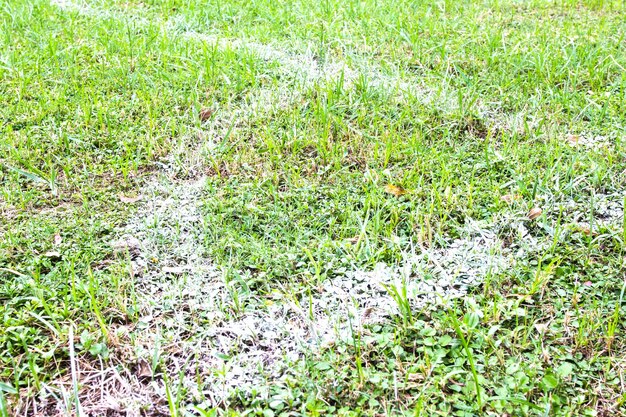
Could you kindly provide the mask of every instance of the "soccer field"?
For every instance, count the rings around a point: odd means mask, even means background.
[[[0,0],[0,416],[370,416],[626,416],[626,219],[626,3],[607,0],[343,0]]]

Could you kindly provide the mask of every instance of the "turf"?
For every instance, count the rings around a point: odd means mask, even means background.
[[[626,415],[624,325],[625,185],[626,11],[622,1],[321,1],[224,1],[182,0],[55,2],[36,0],[0,1],[0,415],[81,414],[82,391],[92,396],[98,385],[71,365],[139,374],[144,386],[157,386],[150,401],[138,408],[143,415],[533,415]],[[197,258],[211,265],[211,283],[225,292],[215,311],[230,325],[257,311],[267,312],[277,296],[313,302],[327,284],[382,266],[399,271],[408,259],[430,254],[406,276],[414,284],[458,273],[439,263],[461,242],[468,242],[477,228],[499,243],[466,267],[473,270],[501,254],[508,266],[481,274],[464,296],[418,309],[406,293],[389,291],[397,313],[353,330],[346,337],[301,351],[281,377],[268,375],[252,389],[233,390],[218,402],[207,394],[214,369],[184,372],[170,346],[209,342],[216,318],[183,313],[183,329],[163,331],[161,342],[139,349],[156,305],[169,298],[144,293],[146,277],[159,270],[159,285],[180,284],[162,308],[177,318],[178,298],[190,297],[176,267],[181,258]],[[115,244],[145,217],[152,220],[141,257],[132,245]],[[150,217],[165,200],[172,201],[162,218]],[[224,357],[249,349],[243,342]]]

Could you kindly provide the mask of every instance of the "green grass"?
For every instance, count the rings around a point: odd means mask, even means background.
[[[128,343],[113,337],[119,325],[134,328],[144,313],[128,254],[115,253],[110,244],[139,204],[122,203],[118,195],[137,195],[165,164],[171,181],[183,181],[204,172],[208,177],[199,209],[204,220],[197,233],[206,253],[252,296],[262,298],[286,288],[301,297],[348,270],[370,269],[380,262],[396,267],[413,247],[446,248],[472,220],[488,224],[503,242],[523,242],[515,228],[523,223],[537,243],[516,255],[514,266],[489,277],[466,297],[443,309],[412,311],[358,331],[349,340],[308,354],[291,377],[258,389],[268,395],[239,393],[215,413],[386,415],[626,415],[623,384],[626,348],[622,337],[626,225],[622,214],[606,225],[594,218],[595,204],[607,194],[623,208],[625,184],[626,14],[622,1],[345,1],[93,1],[88,8],[62,8],[43,0],[0,0],[0,416],[17,414],[18,397],[35,399],[41,388],[70,374],[70,345],[84,361],[131,369],[118,355]],[[168,375],[166,353],[154,351],[154,380],[166,386],[165,404],[173,416],[201,403],[177,381],[186,375]],[[307,57],[324,69],[345,63],[348,69],[305,82],[296,68]],[[568,143],[568,134],[606,138],[607,145],[595,148]],[[211,120],[201,124],[196,114],[204,107],[216,110]],[[399,198],[384,191],[387,184],[399,185],[408,192]],[[524,218],[533,206],[544,210],[533,222]],[[217,45],[189,32],[224,40]],[[501,199],[504,195],[517,196],[510,204]],[[199,319],[197,329],[211,324]]]

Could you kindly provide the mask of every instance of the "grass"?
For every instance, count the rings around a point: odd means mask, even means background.
[[[40,0],[0,1],[0,415],[78,414],[87,393],[99,395],[86,369],[108,369],[163,388],[138,408],[145,415],[322,415],[625,415],[623,316],[625,242],[624,195],[625,14],[622,1],[374,1],[217,2],[200,0],[51,2]],[[266,316],[285,297],[304,307],[310,323],[320,319],[319,298],[324,284],[383,263],[396,270],[412,255],[448,252],[475,222],[498,238],[499,250],[514,262],[487,275],[466,296],[427,308],[415,308],[406,287],[388,287],[389,302],[398,304],[399,314],[362,326],[349,316],[349,336],[306,350],[278,379],[266,369],[258,370],[265,383],[233,390],[220,402],[210,397],[213,370],[201,351],[183,361],[172,346],[213,345],[218,321],[231,324],[262,311]],[[151,213],[141,210],[156,183],[184,192],[190,181],[203,177],[200,192],[180,199],[192,221],[174,213],[152,224],[153,258],[112,247],[126,224]],[[178,265],[186,244],[221,271],[224,293],[212,314],[196,314],[192,302],[205,284],[195,288],[192,273],[163,273],[163,267]],[[439,266],[433,255],[420,269],[409,271],[406,281],[423,282],[461,273]],[[157,286],[179,285],[168,299],[146,292],[146,280]],[[250,344],[240,335],[240,344],[221,354],[226,365]],[[200,109],[212,109],[210,120],[198,120]],[[526,217],[532,208],[543,209],[536,219]],[[170,194],[157,192],[154,198],[165,201]]]

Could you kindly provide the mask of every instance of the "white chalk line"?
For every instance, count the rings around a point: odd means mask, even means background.
[[[301,359],[325,346],[346,342],[366,324],[386,323],[400,314],[397,302],[389,291],[395,288],[400,295],[405,290],[413,312],[441,308],[455,299],[466,296],[469,289],[482,283],[485,277],[501,273],[515,265],[515,259],[528,258],[547,249],[553,238],[534,237],[526,227],[527,220],[523,213],[499,219],[493,223],[468,221],[459,238],[431,248],[417,247],[406,249],[403,262],[395,266],[380,264],[371,271],[349,271],[327,280],[320,290],[311,290],[311,297],[296,297],[279,287],[263,297],[253,293],[241,293],[236,302],[233,293],[242,290],[227,282],[206,253],[201,226],[203,221],[202,200],[211,197],[204,192],[204,178],[193,183],[179,184],[155,183],[149,191],[151,197],[122,232],[139,240],[139,254],[134,262],[134,270],[141,271],[138,286],[145,297],[144,310],[148,312],[146,333],[138,332],[137,340],[145,356],[153,350],[155,325],[161,328],[161,338],[177,343],[181,363],[186,358],[194,357],[193,365],[199,368],[205,380],[204,387],[195,387],[193,376],[182,382],[190,392],[198,391],[206,406],[226,405],[234,391],[260,391],[259,395],[269,396],[268,387],[288,375],[295,376]],[[597,196],[595,216],[617,226],[623,220],[623,208],[614,196]],[[584,207],[563,205],[570,210],[572,221],[589,214]],[[512,241],[506,248],[498,234],[504,227],[513,233]],[[202,323],[190,333],[189,325],[197,323],[200,316]],[[247,306],[235,315],[236,303]]]
[[[322,346],[348,341],[354,331],[360,331],[363,324],[383,323],[398,313],[397,305],[388,289],[406,287],[408,299],[415,310],[434,308],[466,294],[469,287],[480,283],[485,274],[498,272],[511,265],[512,259],[501,251],[501,243],[493,233],[474,224],[465,237],[452,242],[447,248],[407,252],[404,264],[398,267],[380,265],[372,271],[351,271],[325,282],[321,291],[313,290],[310,297],[297,298],[278,289],[263,297],[244,293],[238,302],[249,306],[237,315],[232,291],[242,291],[230,288],[223,275],[206,255],[201,228],[203,218],[200,207],[203,198],[210,198],[202,193],[203,179],[193,184],[157,185],[156,191],[123,232],[140,241],[140,254],[135,260],[135,269],[143,272],[138,283],[149,304],[145,306],[151,330],[157,321],[165,339],[173,339],[183,351],[181,357],[199,356],[205,383],[202,394],[212,406],[225,403],[235,390],[257,390],[267,384],[266,378],[277,380],[293,371],[302,358]],[[199,317],[204,317],[204,324],[185,340],[180,340],[180,330],[189,331],[181,323],[191,323]],[[144,353],[149,353],[153,329],[136,340],[146,342]],[[431,273],[432,279],[423,280],[426,270]],[[157,258],[158,264],[150,261]]]
[[[338,82],[341,78],[344,89],[349,89],[362,80],[370,87],[401,96],[408,94],[418,98],[422,103],[431,105],[445,111],[455,111],[458,107],[458,94],[454,88],[443,82],[438,88],[433,88],[417,81],[416,76],[405,80],[397,69],[388,74],[370,63],[364,62],[357,68],[352,68],[342,61],[327,57],[322,63],[315,55],[311,45],[303,44],[297,53],[289,51],[287,48],[243,39],[231,39],[215,34],[208,34],[179,29],[185,25],[181,23],[181,18],[176,18],[165,21],[152,20],[119,11],[90,6],[87,2],[80,3],[67,0],[50,0],[52,4],[64,10],[99,19],[112,19],[122,22],[131,21],[137,26],[146,26],[155,25],[170,36],[193,41],[198,41],[212,45],[222,50],[241,50],[250,51],[262,60],[279,63],[278,71],[287,77],[287,86],[291,87],[296,80],[303,89],[319,83]]]

